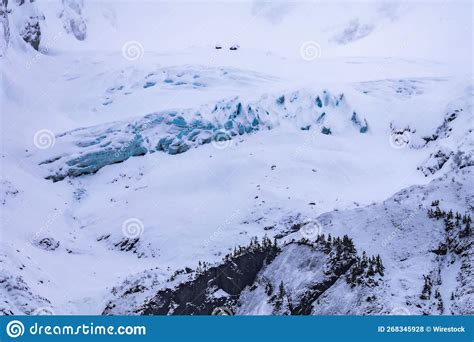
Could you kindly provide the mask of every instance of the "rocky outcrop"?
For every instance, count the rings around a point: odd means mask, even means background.
[[[85,39],[87,35],[87,26],[85,20],[83,16],[83,7],[84,5],[83,0],[63,0],[62,3],[63,7],[63,11],[61,12],[60,17],[63,21],[63,25],[67,33],[73,34],[75,38],[81,41]]]
[[[263,268],[265,264],[271,262],[275,255],[279,252],[279,248],[268,239],[264,239],[261,243],[254,239],[248,247],[241,247],[225,258],[222,264],[212,267],[204,263],[194,272],[189,269],[176,272],[174,276],[169,279],[168,284],[153,297],[136,309],[135,313],[146,315],[211,315],[216,307],[234,305],[243,289],[253,283],[259,271]],[[114,302],[108,303],[103,314],[114,314]],[[183,278],[188,279],[180,282]]]
[[[42,32],[40,23],[45,20],[44,15],[36,8],[34,0],[28,2],[23,0],[17,0],[16,3],[18,7],[12,10],[20,12],[23,20],[22,27],[19,33],[23,40],[33,47],[35,50],[39,50],[41,39]]]
[[[0,56],[4,56],[10,44],[16,37],[20,38],[34,49],[42,52],[41,45],[44,33],[44,22],[58,19],[55,17],[50,17],[46,18],[38,6],[35,0],[0,0]],[[71,34],[77,39],[83,41],[87,35],[87,28],[86,21],[83,14],[83,0],[62,0],[62,10],[58,17],[63,21],[63,26],[66,32]],[[43,47],[46,50],[50,47]]]
[[[417,168],[426,176],[432,175],[439,171],[449,160],[453,153],[452,151],[446,148],[444,148],[431,153],[429,157],[424,161],[422,165]]]
[[[442,122],[431,135],[423,137],[424,143],[422,147],[427,148],[432,150],[428,157],[417,167],[426,177],[436,174],[443,169],[445,172],[451,170],[461,170],[467,167],[474,165],[474,146],[473,119],[469,113],[472,112],[472,102],[473,90],[468,87],[465,91],[465,96],[453,102],[449,109],[445,114]]]
[[[7,4],[8,6],[8,0],[1,0],[0,5],[0,56],[3,56],[5,53],[9,44],[10,38],[10,33],[9,18],[8,14],[9,10]]]
[[[429,273],[424,275],[424,283],[418,298],[413,299],[422,309],[424,314],[441,314],[472,315],[474,311],[474,238],[471,215],[467,213],[454,212],[453,210],[446,211],[440,209],[440,200],[435,200],[428,212],[428,218],[443,222],[444,230],[444,240],[431,252],[436,254],[436,265]],[[447,286],[451,292],[446,291]],[[454,288],[453,283],[457,284]]]
[[[166,282],[155,286],[159,287],[156,293],[133,310],[133,314],[153,315],[269,314],[278,315],[309,315],[318,304],[317,300],[339,281],[355,290],[366,289],[366,293],[371,293],[383,283],[383,266],[380,257],[358,256],[352,240],[346,236],[342,238],[333,238],[320,235],[313,243],[305,239],[298,241],[291,241],[279,247],[277,243],[265,238],[260,242],[254,238],[249,246],[236,248],[233,253],[226,256],[221,264],[213,266],[201,262],[197,270],[186,269],[177,272]],[[124,297],[151,289],[137,286],[142,282],[134,282],[126,289],[122,289],[120,298],[108,302],[103,314],[119,314],[123,308],[118,305]],[[373,294],[369,297],[375,302],[376,298]]]
[[[40,48],[41,39],[42,35],[41,24],[45,19],[44,15],[38,9],[34,0],[29,1],[21,0],[7,1],[9,0],[1,0],[0,7],[0,56],[5,54],[12,39],[18,36],[25,42],[38,51]]]
[[[32,292],[32,290],[21,276],[14,276],[4,271],[0,272],[0,315],[28,315],[35,314],[35,311],[41,308],[49,307],[50,303],[48,299],[42,297]]]

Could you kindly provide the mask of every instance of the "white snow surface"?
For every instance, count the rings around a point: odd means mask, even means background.
[[[422,274],[434,263],[430,249],[435,248],[440,238],[423,211],[433,200],[441,199],[443,208],[473,214],[472,162],[461,169],[453,154],[459,151],[472,157],[473,147],[472,1],[387,2],[249,2],[135,2],[85,1],[81,14],[88,28],[85,40],[78,40],[64,29],[60,1],[37,1],[34,8],[46,16],[41,26],[43,37],[39,53],[16,36],[20,8],[10,17],[11,37],[6,54],[1,57],[1,143],[0,310],[26,315],[46,306],[58,314],[101,314],[114,286],[132,281],[139,274],[148,274],[149,295],[177,269],[197,266],[199,260],[215,264],[237,245],[246,245],[252,236],[272,236],[287,232],[291,220],[318,219],[324,232],[352,237],[358,250],[381,256],[387,269],[387,309],[406,306],[406,297],[419,295],[423,284]],[[110,128],[138,120],[148,114],[172,110],[186,110],[190,113],[236,97],[253,103],[297,92],[310,98],[324,91],[345,96],[348,111],[335,111],[330,119],[332,135],[322,134],[311,104],[289,106],[292,117],[272,127],[233,137],[224,143],[199,145],[181,154],[149,153],[106,166],[93,174],[51,182],[41,162],[53,156],[80,153],[70,142],[63,144],[60,135],[71,130],[92,127]],[[267,271],[296,289],[311,277],[280,264],[281,269]],[[458,284],[459,263],[444,266],[442,297],[447,299]],[[139,220],[140,240],[128,251],[119,248],[125,238],[123,224],[131,219]],[[439,150],[453,153],[437,172],[425,175],[418,167],[438,163],[431,156]],[[309,40],[320,44],[321,56],[309,61],[301,57],[300,46]],[[451,112],[461,109],[443,136],[426,144],[423,137],[432,136]],[[53,133],[55,144],[45,150],[35,145],[34,134],[45,129]],[[327,293],[323,299],[328,305],[314,314],[355,312],[335,307],[335,294]],[[125,58],[121,48],[129,41],[139,42],[140,56],[135,60]],[[354,129],[350,120],[352,111],[369,122],[366,134]],[[393,132],[408,129],[409,142],[404,146],[393,146]],[[264,302],[248,302],[241,312],[267,314]],[[46,237],[60,243],[56,249],[45,248],[39,242]],[[405,196],[411,197],[400,207],[394,199]],[[395,228],[403,220],[411,221],[402,231]],[[9,286],[17,278],[20,290],[12,291]],[[227,50],[235,42],[241,46],[236,52]],[[309,121],[314,123],[308,131],[300,128]],[[143,295],[129,305],[135,306],[147,297]],[[213,47],[218,42],[225,47],[219,51]],[[294,255],[296,265],[304,255]],[[339,291],[351,291],[337,283]]]

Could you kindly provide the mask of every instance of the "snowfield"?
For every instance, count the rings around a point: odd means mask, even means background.
[[[0,8],[1,115],[0,268],[0,314],[216,314],[263,315],[474,314],[474,236],[470,228],[474,205],[474,86],[472,68],[472,2],[360,3],[263,2],[259,1],[192,3],[171,2],[43,1],[22,4],[12,1]]]

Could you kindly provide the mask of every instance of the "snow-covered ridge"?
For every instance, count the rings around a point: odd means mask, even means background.
[[[418,168],[426,176],[432,175],[443,169],[460,169],[474,165],[474,124],[473,105],[474,91],[472,87],[467,87],[462,97],[451,102],[448,106],[448,110],[445,114],[442,122],[430,136],[422,137],[425,143],[423,147],[427,148],[432,150],[430,154],[422,163]]]
[[[187,267],[164,280],[160,269],[151,269],[134,275],[112,289],[111,298],[105,308],[104,314],[209,314],[220,307],[226,307],[231,314],[327,314],[331,315],[350,314],[364,315],[371,314],[472,314],[474,310],[472,278],[474,270],[472,221],[472,167],[454,172],[434,180],[425,186],[414,186],[404,189],[381,203],[344,211],[332,211],[317,217],[324,232],[332,236],[332,244],[320,236],[300,241],[305,225],[294,220],[297,230],[277,239],[277,244],[267,241],[261,244],[252,241],[250,246],[236,249],[219,264],[200,264],[197,272]],[[368,261],[361,250],[370,250],[372,255],[380,255],[380,262],[370,257]]]
[[[128,306],[124,299],[131,298],[146,290],[146,286],[138,284],[114,288],[113,293],[122,297],[107,304],[104,314],[121,314],[125,308],[128,314],[207,315],[213,314],[215,310],[224,307],[232,313],[243,314],[280,314],[307,315],[311,313],[319,297],[331,288],[336,282],[343,281],[354,292],[362,292],[361,296],[367,296],[371,298],[361,311],[366,314],[380,311],[382,307],[377,305],[377,299],[375,295],[383,285],[384,266],[380,257],[369,257],[363,252],[359,257],[352,241],[349,237],[335,238],[320,235],[313,241],[306,240],[292,241],[281,246],[267,238],[262,241],[252,240],[249,246],[239,247],[224,258],[222,263],[214,266],[203,264],[195,271],[188,269],[177,271],[172,277],[162,284],[153,284],[161,287],[157,294],[136,307]]]
[[[410,78],[406,79],[393,79],[377,80],[360,82],[355,85],[356,89],[367,95],[382,98],[388,99],[398,98],[407,100],[416,96],[424,94],[429,90],[429,86],[434,83],[438,83],[446,81],[446,79],[440,78]]]
[[[105,166],[123,161],[131,157],[161,151],[171,154],[183,153],[190,149],[213,141],[221,144],[235,136],[242,135],[264,129],[270,129],[283,124],[292,126],[297,129],[306,130],[311,129],[326,135],[343,134],[348,131],[366,133],[369,128],[367,120],[350,107],[343,93],[334,96],[329,90],[313,93],[301,90],[279,95],[265,95],[257,101],[245,101],[238,97],[220,101],[213,105],[206,105],[196,110],[192,109],[169,111],[150,114],[140,119],[129,122],[120,122],[75,130],[57,135],[55,148],[39,163],[48,169],[46,178],[56,181],[61,180],[68,176],[73,177],[94,173]]]
[[[277,78],[265,74],[234,68],[222,68],[208,67],[201,65],[178,65],[180,66],[163,67],[143,72],[130,68],[125,69],[106,77],[101,75],[100,79],[106,78],[110,84],[104,92],[102,105],[105,106],[112,104],[116,99],[136,93],[153,90],[157,92],[164,90],[173,90],[179,96],[183,90],[204,90],[209,88],[213,90],[226,88],[239,87],[252,87],[256,85],[269,84]]]

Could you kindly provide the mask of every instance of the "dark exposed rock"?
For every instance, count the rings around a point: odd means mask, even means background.
[[[262,268],[266,262],[270,262],[278,252],[280,250],[268,240],[264,240],[262,246],[257,242],[231,256],[227,257],[222,265],[210,268],[197,275],[195,279],[191,281],[182,283],[172,289],[169,288],[159,291],[156,296],[143,305],[139,312],[145,315],[211,315],[216,307],[227,306],[229,307],[235,304],[242,290],[253,283],[258,273]],[[229,296],[219,297],[214,297],[212,294],[218,290],[222,290]]]
[[[30,287],[21,276],[14,276],[3,270],[0,274],[0,315],[32,315],[36,309],[40,307],[48,307],[51,305],[49,300],[34,293]]]
[[[443,280],[442,270],[457,262],[461,265],[457,272],[456,277],[459,283],[455,290],[451,295],[449,308],[451,315],[455,312],[459,313],[472,315],[474,311],[474,303],[472,300],[474,292],[474,288],[471,284],[474,276],[474,261],[473,235],[471,227],[472,218],[469,213],[462,214],[451,210],[447,211],[441,209],[439,200],[432,202],[432,207],[428,209],[427,213],[428,217],[434,220],[442,221],[444,226],[444,238],[437,249],[431,251],[436,254],[437,266],[424,276],[424,283],[419,296],[420,301],[418,305],[427,314],[434,311],[440,314],[445,314],[446,308],[440,293]]]
[[[445,144],[435,152],[431,153],[427,159],[417,168],[421,170],[425,176],[429,176],[435,174],[447,164],[454,170],[460,170],[470,166],[474,166],[474,159],[468,138],[465,142],[454,148],[446,147],[451,145]],[[424,146],[430,146],[436,141],[438,142],[444,139],[450,138],[455,124],[460,125],[458,121],[466,118],[462,115],[466,115],[461,107],[446,113],[442,123],[432,135],[423,137],[425,142]],[[465,134],[472,135],[472,130],[470,130]]]
[[[0,56],[4,55],[8,47],[10,39],[10,30],[8,12],[9,14],[8,5],[8,0],[1,0],[0,3]]]
[[[63,20],[63,25],[66,31],[73,34],[75,38],[81,41],[85,39],[87,35],[87,26],[82,14],[83,6],[83,0],[62,0],[63,10],[60,15]]]
[[[197,271],[185,270],[175,273],[156,293],[133,311],[137,314],[148,315],[211,315],[217,310],[224,310],[228,315],[239,311],[243,295],[247,298],[260,288],[266,293],[268,304],[273,307],[273,314],[307,315],[311,313],[317,299],[341,279],[352,287],[364,287],[368,289],[377,287],[383,275],[383,268],[380,257],[368,258],[364,253],[362,257],[357,256],[356,250],[351,239],[346,236],[342,238],[326,238],[321,234],[314,243],[307,240],[292,241],[281,247],[265,238],[261,243],[254,238],[249,246],[236,248],[233,253],[226,256],[221,264],[211,267],[205,263],[200,263]],[[273,283],[266,275],[267,269],[281,266],[287,263],[301,262],[304,272],[314,272],[316,279],[307,279],[300,295],[294,296],[291,288],[287,288],[283,283]],[[137,286],[136,281],[132,286],[122,291],[124,296],[135,293],[141,293],[144,289]],[[113,314],[116,304],[112,301],[107,304],[103,314]],[[295,255],[305,255],[301,261],[294,260]],[[365,293],[375,300],[375,296],[368,291]],[[322,280],[318,274],[324,274]]]
[[[12,1],[4,0],[0,0],[0,57],[6,53],[11,37],[12,32],[19,35],[24,41],[33,47],[37,52],[40,48],[41,38],[42,34],[41,29],[41,22],[45,20],[44,16],[37,8],[34,0],[25,1],[23,0]],[[12,29],[14,24],[15,26],[15,30]]]
[[[38,21],[33,17],[31,17],[32,21],[27,22],[21,32],[21,35],[24,41],[31,45],[35,50],[39,50],[39,47],[41,39],[41,29]]]
[[[435,173],[441,169],[446,163],[448,161],[452,154],[452,152],[448,151],[444,151],[438,150],[437,152],[430,154],[429,158],[423,163],[423,165],[418,167],[418,170],[421,170],[425,176],[427,176]]]
[[[444,120],[443,118],[443,123],[439,126],[437,128],[435,132],[430,136],[423,137],[425,144],[429,144],[430,142],[438,140],[440,138],[445,138],[449,136],[452,129],[450,125],[450,123],[456,119],[458,117],[459,113],[463,111],[462,109],[457,109],[450,113],[446,113]]]
[[[60,247],[60,242],[51,237],[47,237],[35,242],[36,246],[48,251],[53,251]]]

